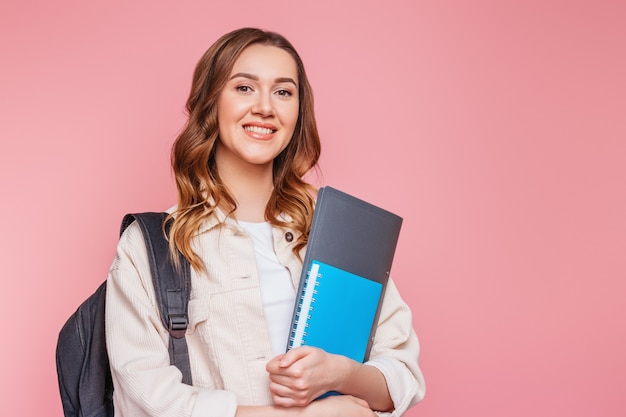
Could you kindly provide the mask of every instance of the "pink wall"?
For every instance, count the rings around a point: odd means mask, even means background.
[[[626,386],[626,186],[626,7],[621,1],[391,1],[241,2],[141,1],[86,2],[29,0],[3,3],[0,15],[0,177],[3,227],[0,317],[4,320],[0,361],[0,402],[3,416],[61,416],[53,357],[57,333],[67,316],[105,277],[115,246],[118,223],[125,212],[166,208],[175,200],[168,162],[169,147],[184,119],[182,111],[194,64],[206,47],[225,31],[249,24],[283,32],[300,49],[316,92],[316,107],[323,140],[323,181],[399,212],[406,219],[392,275],[414,311],[415,325],[423,345],[421,361],[428,383],[427,399],[407,415],[435,417],[478,416],[625,416],[623,391]]]

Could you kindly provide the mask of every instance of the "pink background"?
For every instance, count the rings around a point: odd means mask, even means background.
[[[423,345],[421,363],[427,379],[427,397],[408,416],[626,416],[626,305],[626,7],[623,1],[331,1],[301,2],[284,0],[222,2],[120,1],[98,2],[29,0],[2,3],[0,15],[0,168],[2,236],[0,250],[2,256],[0,414],[10,416],[61,416],[54,359],[57,332],[66,319],[105,277],[114,252],[119,221],[125,212],[164,209],[175,201],[168,150],[184,120],[183,109],[195,61],[218,36],[237,27],[252,25],[279,31],[291,39],[303,56],[313,85],[324,150],[318,184],[333,185],[399,213],[406,219],[392,273],[414,313],[414,324]]]

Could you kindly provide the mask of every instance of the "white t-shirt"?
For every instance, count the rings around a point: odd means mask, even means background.
[[[246,231],[252,240],[256,257],[264,312],[265,314],[274,355],[285,353],[289,334],[291,330],[291,324],[295,298],[295,291],[289,271],[279,262],[274,250],[271,224],[267,222],[258,223],[238,221],[239,225]]]

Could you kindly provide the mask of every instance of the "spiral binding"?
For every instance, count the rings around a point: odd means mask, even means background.
[[[313,262],[307,274],[298,303],[293,326],[289,339],[290,343],[290,347],[298,347],[306,344],[306,339],[307,333],[306,329],[309,326],[308,321],[311,317],[310,313],[314,310],[315,296],[318,293],[317,288],[320,284],[318,280],[321,276],[319,272],[319,264]]]

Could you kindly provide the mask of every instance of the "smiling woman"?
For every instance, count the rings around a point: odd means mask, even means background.
[[[106,337],[114,388],[115,416],[203,416],[214,417],[277,416],[375,416],[374,410],[398,417],[424,396],[424,381],[418,364],[419,344],[411,325],[411,313],[391,280],[387,287],[370,358],[365,364],[306,345],[284,353],[313,212],[315,189],[301,178],[317,164],[321,149],[313,109],[313,96],[301,59],[291,44],[279,34],[248,28],[226,34],[210,47],[197,65],[187,106],[189,120],[173,146],[172,163],[178,189],[178,205],[169,212],[172,223],[168,238],[172,256],[181,253],[191,265],[191,292],[186,335],[193,385],[184,384],[181,372],[169,363],[169,334],[161,323],[141,230],[137,224],[130,225],[120,240],[108,280],[106,312]],[[315,400],[330,390],[344,394]]]
[[[249,180],[247,175],[238,175],[237,172],[255,172],[254,179],[260,187],[253,187],[260,192],[264,192],[269,196],[273,188],[272,171],[273,160],[286,148],[292,137],[299,115],[298,82],[298,69],[291,55],[278,47],[256,44],[250,46],[243,51],[233,66],[232,74],[222,91],[217,102],[217,108],[220,137],[215,150],[215,160],[222,179],[229,184],[229,188],[237,201],[250,191],[247,186]],[[264,220],[264,203],[262,210],[243,212],[246,207],[238,206],[234,213],[238,219],[257,222]]]

